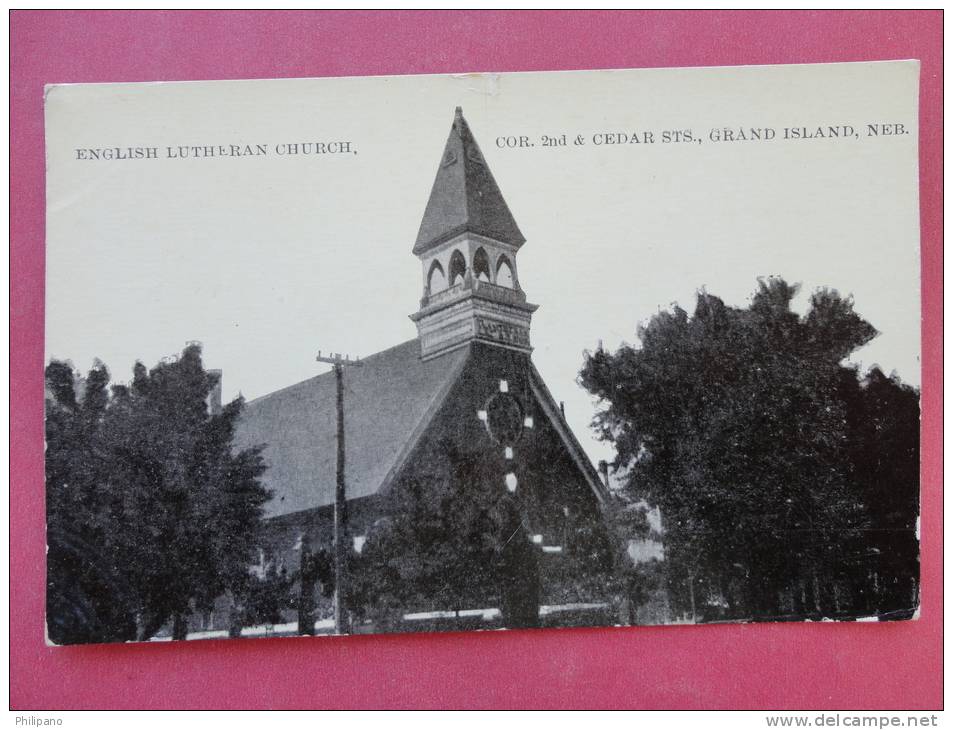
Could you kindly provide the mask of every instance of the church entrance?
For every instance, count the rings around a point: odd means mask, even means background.
[[[533,628],[539,626],[540,581],[538,556],[535,548],[531,543],[522,521],[516,520],[511,529],[506,531],[511,535],[502,548],[500,571],[501,589],[501,610],[503,625],[508,628]]]

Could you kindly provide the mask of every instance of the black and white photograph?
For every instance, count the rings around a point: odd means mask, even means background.
[[[900,61],[815,65],[190,82],[52,85],[46,88],[47,241],[45,395],[47,548],[46,641],[51,645],[392,633],[760,622],[916,620],[919,606],[920,302],[917,114],[919,63]]]

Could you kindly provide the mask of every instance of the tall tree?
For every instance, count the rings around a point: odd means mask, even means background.
[[[188,614],[193,608],[208,609],[216,597],[228,590],[238,591],[247,586],[248,568],[258,535],[263,506],[270,496],[259,479],[265,468],[258,449],[232,450],[232,437],[244,403],[239,397],[217,413],[210,413],[207,400],[219,377],[203,369],[199,346],[188,346],[179,358],[148,370],[137,362],[131,383],[107,390],[108,372],[98,365],[84,381],[76,381],[67,363],[52,362],[47,369],[47,496],[51,546],[60,541],[84,546],[72,551],[70,561],[61,561],[58,553],[51,556],[50,625],[57,625],[57,590],[64,581],[97,603],[110,604],[124,616],[123,631],[87,631],[78,626],[58,637],[64,642],[129,639],[129,620],[135,621],[135,638],[146,640],[171,618],[174,638],[185,638]],[[105,578],[94,585],[82,577],[92,563]],[[82,571],[55,568],[62,563],[83,565]]]
[[[864,573],[856,590],[862,597],[861,608],[875,610],[883,619],[910,618],[918,603],[919,571],[919,543],[917,537],[917,525],[919,513],[920,423],[919,392],[894,376],[888,376],[875,366],[861,379],[845,374],[842,392],[848,407],[848,426],[850,430],[850,456],[852,473],[869,518],[868,530],[864,533],[863,544],[856,552],[874,557],[872,574]]]
[[[871,493],[859,484],[855,462],[857,434],[843,389],[845,377],[857,382],[857,372],[841,364],[845,357],[875,336],[877,331],[853,311],[852,302],[827,289],[813,294],[808,313],[801,318],[789,308],[797,289],[778,278],[762,281],[748,308],[730,308],[715,296],[700,292],[693,315],[679,308],[656,315],[638,332],[642,347],[623,346],[614,354],[601,349],[586,356],[580,382],[603,403],[594,422],[602,437],[616,444],[616,466],[629,467],[628,488],[663,510],[669,581],[677,605],[687,613],[694,606],[720,604],[723,617],[764,618],[786,613],[828,613],[845,610],[843,556],[856,554],[877,507]]]
[[[135,598],[127,581],[124,566],[111,555],[105,516],[107,496],[102,486],[109,467],[102,444],[102,430],[108,399],[109,373],[98,361],[84,380],[77,378],[69,364],[53,361],[46,367],[46,429],[47,581],[47,626],[49,638],[57,644],[130,640],[136,638]]]

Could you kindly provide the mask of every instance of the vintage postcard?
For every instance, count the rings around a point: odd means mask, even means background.
[[[919,603],[919,449],[920,313],[917,114],[919,63],[900,61],[825,65],[48,86],[45,93],[47,181],[46,382],[47,640],[53,644],[337,634],[756,621],[915,619]]]

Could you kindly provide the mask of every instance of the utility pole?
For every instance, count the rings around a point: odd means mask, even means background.
[[[347,608],[344,604],[347,584],[347,517],[345,467],[344,390],[343,383],[343,371],[345,366],[362,366],[360,359],[351,360],[348,355],[343,357],[338,353],[330,353],[324,357],[319,350],[316,361],[332,364],[336,382],[337,438],[337,460],[333,536],[333,545],[335,588],[333,601],[335,634],[346,634],[350,631]]]

